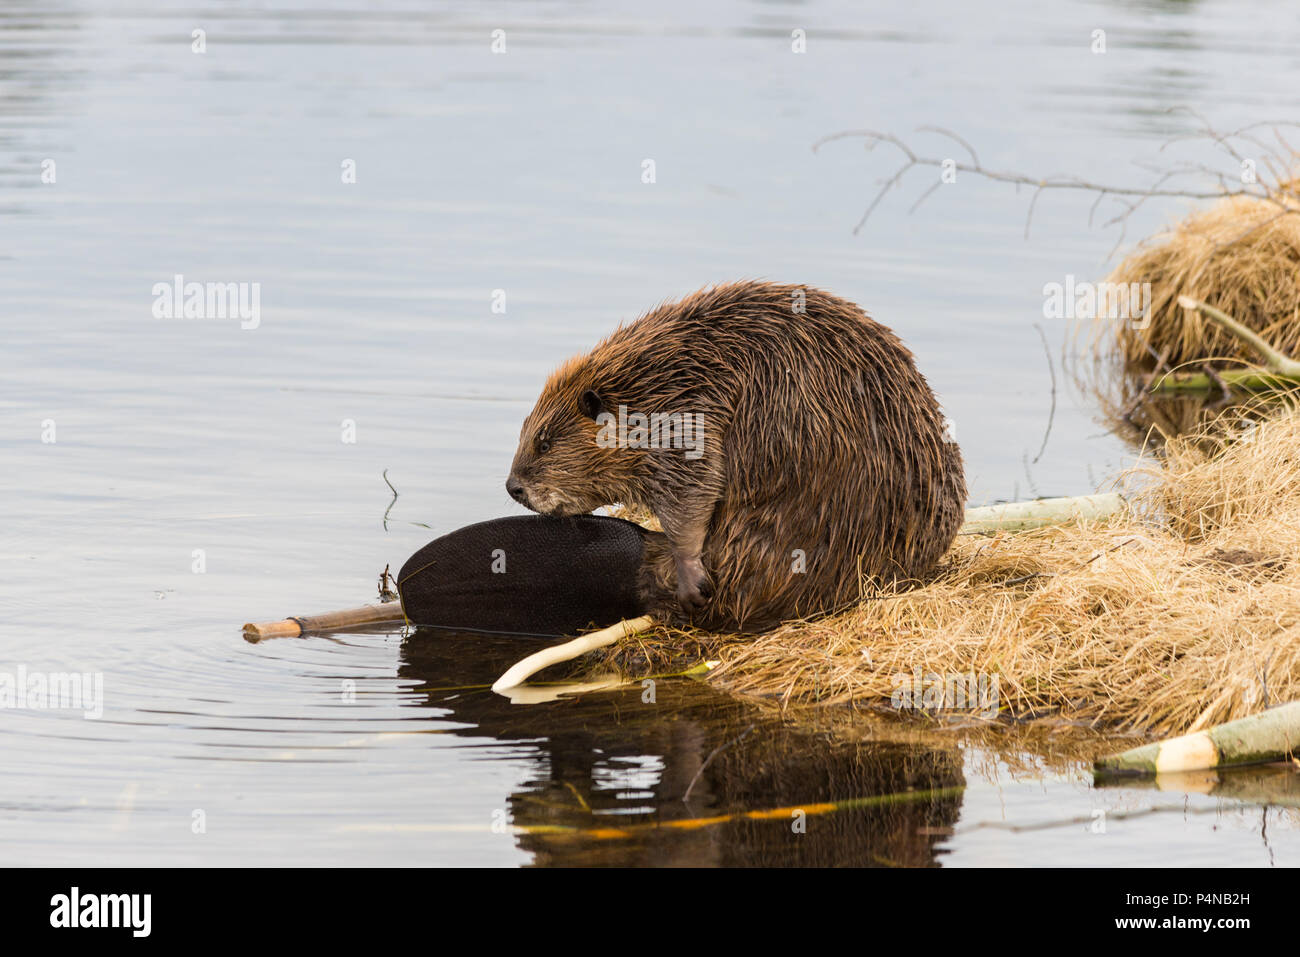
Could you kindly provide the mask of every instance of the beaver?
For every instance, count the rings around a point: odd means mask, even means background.
[[[577,515],[617,502],[652,511],[664,531],[648,538],[641,585],[648,607],[667,620],[717,631],[757,632],[789,620],[833,611],[860,599],[864,585],[914,580],[930,570],[950,545],[963,519],[966,493],[961,452],[949,435],[937,400],[900,338],[855,305],[816,288],[745,280],[709,287],[621,326],[587,354],[569,359],[552,374],[523,426],[506,489],[521,504],[544,515]]]

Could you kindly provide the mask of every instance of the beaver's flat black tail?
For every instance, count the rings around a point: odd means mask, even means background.
[[[546,637],[568,636],[647,613],[639,586],[647,533],[639,526],[620,519],[590,515],[561,518],[530,515],[503,518],[474,524],[438,538],[412,555],[398,573],[398,588],[406,617],[417,626]]]

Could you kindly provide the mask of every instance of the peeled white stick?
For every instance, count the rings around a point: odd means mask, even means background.
[[[653,624],[653,618],[649,615],[622,621],[612,626],[588,634],[559,645],[549,647],[519,661],[500,677],[492,686],[493,692],[500,692],[518,685],[534,674],[551,665],[575,658],[589,651],[615,643],[625,637],[649,629]]]
[[[1077,520],[1101,521],[1123,510],[1126,501],[1117,493],[1103,493],[1083,496],[1045,499],[971,508],[965,511],[965,522],[959,531],[960,535],[987,534],[999,531],[1015,531],[1073,522]]]

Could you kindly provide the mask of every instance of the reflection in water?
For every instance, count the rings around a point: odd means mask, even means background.
[[[81,89],[84,80],[85,68],[70,61],[66,51],[82,42],[80,16],[56,0],[51,0],[40,9],[28,10],[0,8],[0,189],[41,187],[43,171],[46,184],[50,183],[49,170],[41,168],[55,155],[66,155],[68,143],[56,119],[74,108],[63,99],[69,88]],[[0,207],[0,215],[8,215],[25,208]]]
[[[519,843],[540,864],[919,866],[936,865],[935,846],[955,825],[964,783],[959,750],[877,742],[841,743],[784,725],[779,716],[718,693],[688,678],[664,678],[654,682],[652,703],[643,685],[532,706],[513,705],[484,687],[522,653],[520,641],[422,631],[404,640],[399,677],[418,680],[429,706],[447,710],[446,719],[464,723],[463,735],[526,744],[535,770],[509,798],[509,819],[519,830]]]
[[[1097,783],[1100,787],[1115,786],[1136,787],[1167,792],[1202,794],[1288,808],[1300,808],[1300,772],[1294,764],[1281,762],[1266,765],[1235,768],[1223,768],[1160,774],[1150,778],[1121,780],[1103,779]]]

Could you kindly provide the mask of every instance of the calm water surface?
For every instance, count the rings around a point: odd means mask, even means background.
[[[999,864],[1300,863],[1294,813],[1259,805],[1258,794],[1292,794],[1294,774],[1220,783],[1218,794],[1094,788],[1082,770],[959,738],[920,745],[884,723],[854,740],[794,727],[687,679],[661,682],[654,706],[636,688],[525,707],[482,690],[522,649],[518,641],[365,634],[245,644],[240,623],[370,601],[376,575],[439,533],[518,510],[502,488],[521,421],[552,365],[653,304],[712,282],[752,276],[817,285],[859,302],[907,340],[956,425],[974,502],[1088,492],[1128,460],[1059,368],[1067,330],[1042,316],[1043,283],[1101,276],[1117,234],[1087,227],[1088,198],[1045,196],[1024,236],[1028,195],[966,177],[908,213],[929,180],[921,173],[852,233],[893,158],[846,140],[811,151],[820,137],[849,128],[891,129],[945,156],[954,148],[914,129],[932,123],[961,132],[990,167],[1146,182],[1137,165],[1190,122],[1167,109],[1190,104],[1226,128],[1300,114],[1300,16],[1293,4],[1041,2],[868,6],[849,2],[422,4],[344,2],[138,5],[45,0],[0,8],[0,670],[102,672],[104,712],[0,710],[0,853],[22,864]],[[188,280],[260,283],[260,321],[154,318],[152,287],[180,273]],[[793,834],[785,809],[843,801]],[[1144,208],[1129,226],[1139,238],[1182,209]],[[1044,450],[1053,379],[1035,323],[1048,338],[1057,382],[1055,418]],[[794,28],[808,31],[807,54],[790,53]],[[1093,30],[1107,30],[1108,53],[1088,51]],[[718,819],[701,827],[650,827],[704,816]],[[506,55],[490,52],[494,29],[506,30]],[[193,30],[206,30],[206,53],[192,52]],[[655,160],[656,183],[641,182],[644,159]]]

